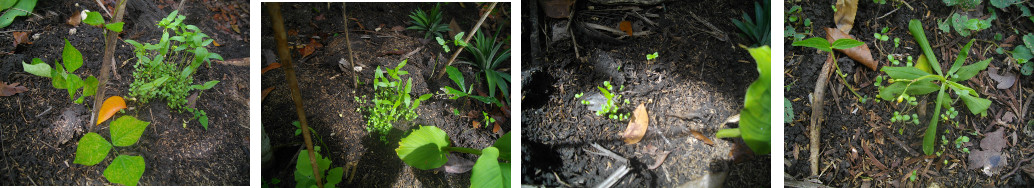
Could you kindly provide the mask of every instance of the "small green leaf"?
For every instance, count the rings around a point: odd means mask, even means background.
[[[123,28],[124,22],[117,22],[115,23],[105,24],[105,28],[107,29],[118,33],[123,31]]]
[[[85,18],[82,22],[90,25],[97,26],[98,26],[104,23],[103,17],[102,16],[99,12],[91,11],[86,13],[87,15],[86,20]]]
[[[428,170],[440,167],[446,163],[448,153],[444,148],[449,146],[449,138],[447,134],[439,128],[432,126],[420,126],[407,136],[399,141],[399,146],[396,150],[397,154],[407,165],[423,170]]]
[[[83,96],[92,96],[96,94],[96,91],[98,87],[99,81],[95,77],[91,75],[84,81],[83,85],[84,89],[83,92]]]
[[[146,168],[145,159],[141,156],[118,155],[105,170],[103,173],[106,179],[111,182],[114,183],[131,186],[136,186],[140,179]]]
[[[836,49],[847,49],[859,46],[864,45],[864,43],[853,39],[849,39],[845,38],[844,39],[840,39],[833,42],[831,48]],[[880,39],[885,41],[889,38],[885,35]]]
[[[446,66],[446,71],[450,79],[454,81],[461,89],[465,89],[466,87],[464,78],[461,72],[456,68],[452,66]],[[466,93],[466,90],[462,92]]]
[[[340,167],[335,167],[337,168],[330,169],[327,173],[327,177],[326,175],[327,182],[324,187],[336,187],[336,184],[340,183],[343,177],[344,171],[343,173],[344,169]]]
[[[221,81],[215,80],[211,81],[209,81],[207,82],[202,85],[192,85],[191,88],[195,90],[205,90],[209,89],[213,87],[218,83]]]
[[[974,64],[963,66],[956,72],[957,77],[953,77],[951,80],[957,82],[967,80],[977,75],[981,71],[985,70],[993,59],[994,58],[990,58],[978,62]]]
[[[83,80],[77,75],[73,74],[68,74],[67,77],[65,84],[65,87],[69,94],[70,100],[73,100],[76,92],[82,87]],[[80,102],[77,102],[77,104],[81,104],[81,100]]]
[[[817,37],[812,37],[814,38],[810,38],[798,41],[792,43],[792,46],[800,46],[809,47],[828,52],[832,52],[832,49],[830,43],[825,39]]]
[[[201,115],[201,117],[199,117],[199,123],[201,123],[204,129],[207,130],[208,130],[208,120],[209,120],[207,115]]]
[[[75,72],[77,69],[81,67],[83,63],[83,59],[82,55],[79,50],[78,50],[73,46],[70,43],[66,38],[65,43],[64,49],[62,53],[62,57],[63,63],[65,67],[69,73]]]
[[[913,67],[900,67],[884,66],[881,70],[889,76],[894,79],[907,79],[911,80],[919,78],[925,76],[931,75],[931,74],[917,68]]]
[[[44,77],[51,78],[52,69],[50,65],[43,62],[38,58],[34,58],[32,61],[32,64],[27,64],[24,62],[22,62],[23,68],[24,71],[32,74],[38,76]]]
[[[972,96],[973,95],[962,95],[960,94],[959,96],[972,114],[979,114],[985,112],[989,107],[991,103],[991,101],[990,100]]]
[[[145,130],[149,123],[144,121],[139,120],[131,116],[123,116],[112,122],[110,128],[112,140],[115,146],[123,147],[132,145],[136,143]]]
[[[80,164],[88,166],[92,166],[97,164],[103,160],[111,149],[111,144],[98,134],[91,132],[84,135],[79,141],[76,150],[75,158],[73,163]]]
[[[506,161],[510,161],[511,160],[510,149],[510,141],[511,143],[510,133],[506,133],[498,139],[497,139],[493,145],[495,148],[499,149],[499,158],[502,160]],[[490,120],[494,121],[494,117]]]

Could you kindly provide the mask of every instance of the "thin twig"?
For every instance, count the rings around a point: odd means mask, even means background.
[[[486,11],[482,15],[480,19],[467,35],[464,40],[464,44],[465,43],[469,44],[469,41],[475,34],[491,12],[492,9],[496,6],[497,2],[492,2]],[[466,46],[460,46],[447,62],[445,67],[441,69],[442,72],[434,79],[439,79],[444,73],[446,67],[451,66],[451,65],[462,51],[463,51]]]
[[[347,48],[349,52],[349,62],[352,66],[350,68],[354,70],[355,65],[354,64],[355,60],[353,51],[352,50],[349,36],[348,27],[348,18],[346,10],[346,3],[342,3],[342,11],[344,18],[344,29],[346,41]],[[354,73],[353,75],[355,79],[353,83],[354,83],[354,88],[358,88],[358,73]]]
[[[815,89],[813,92],[813,99],[811,102],[812,111],[810,119],[810,132],[809,136],[810,140],[810,158],[809,156],[811,175],[816,177],[819,173],[818,170],[819,166],[820,140],[821,142],[820,131],[822,126],[824,102],[824,97],[829,75],[831,71],[832,73],[833,57],[831,53],[820,71],[820,75],[816,83]]]
[[[1015,170],[1017,170],[1022,167],[1022,164],[1031,160],[1034,159],[1034,156],[1032,156],[1030,157],[1018,162],[1012,170],[1007,174],[1000,177],[1000,179],[1004,179],[1003,180],[1008,177],[1009,177],[1017,171]]]
[[[102,1],[103,0],[96,0],[96,1],[101,9],[105,11],[109,17],[112,17],[112,15],[110,11],[106,8]]]
[[[895,9],[875,19],[878,20],[879,20],[895,12],[901,8],[899,7]]]

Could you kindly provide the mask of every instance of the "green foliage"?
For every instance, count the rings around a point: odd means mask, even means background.
[[[373,83],[375,95],[371,101],[373,104],[359,108],[367,115],[367,131],[379,134],[382,141],[387,143],[386,135],[393,127],[393,123],[400,120],[409,121],[415,119],[418,115],[415,110],[421,102],[430,98],[433,94],[426,94],[414,99],[410,95],[412,88],[412,78],[408,78],[404,83],[400,76],[407,75],[407,71],[401,70],[407,63],[408,59],[402,61],[393,69],[388,68],[382,69],[379,65],[375,71],[375,78]],[[356,100],[361,103],[365,103],[365,95],[362,100],[356,96]]]
[[[29,16],[35,7],[37,0],[0,0],[0,12],[4,12],[0,17],[0,28],[4,28],[8,26],[13,22],[16,17],[23,16]],[[8,10],[5,13],[4,10]]]
[[[306,188],[313,187],[317,185],[315,177],[313,173],[312,164],[310,160],[308,150],[301,150],[296,161],[296,171],[294,172],[294,176],[296,183],[296,187],[302,187]],[[324,187],[336,187],[336,184],[341,182],[343,176],[344,170],[342,167],[338,167],[328,170],[332,163],[333,162],[329,159],[320,155],[320,147],[316,145],[314,153],[318,167],[318,173],[320,173],[321,177],[325,178]]]
[[[864,45],[864,43],[851,39],[841,39],[837,40],[830,44],[825,38],[814,37],[794,42],[793,41],[792,46],[798,46],[809,47],[817,49],[823,51],[831,53],[833,49],[847,49],[859,46]]]
[[[192,91],[202,91],[214,87],[219,81],[209,81],[202,84],[195,84],[193,75],[203,63],[209,63],[213,60],[220,60],[224,59],[218,54],[209,52],[205,47],[214,42],[196,26],[181,23],[187,18],[182,15],[178,15],[178,11],[174,11],[156,24],[163,28],[162,36],[157,44],[143,43],[132,40],[124,40],[135,48],[134,53],[138,61],[134,66],[135,70],[132,74],[134,79],[130,86],[130,96],[144,103],[159,99],[166,99],[168,107],[181,113],[185,110],[193,114],[196,119],[201,123],[204,129],[208,129],[208,116],[203,110],[187,107],[187,99]]]
[[[493,117],[489,116],[486,112],[482,112],[483,116],[483,120],[485,123],[486,127],[492,123],[494,123],[496,121]]]
[[[399,146],[396,150],[397,155],[408,165],[421,170],[428,170],[438,168],[444,165],[448,160],[449,152],[459,152],[480,155],[472,168],[471,183],[472,187],[509,187],[510,171],[510,132],[501,137],[491,146],[481,150],[477,150],[468,148],[454,147],[450,147],[450,139],[446,133],[437,127],[431,126],[420,126],[399,142]]]
[[[443,86],[442,90],[445,90],[446,94],[450,95],[450,99],[454,100],[463,97],[467,97],[475,99],[484,103],[489,103],[494,104],[501,105],[499,101],[496,98],[492,97],[481,96],[472,94],[473,90],[473,84],[467,87],[465,83],[465,79],[460,71],[456,68],[452,66],[447,66],[446,71],[450,78],[457,85],[459,89],[454,88],[449,86]]]
[[[458,47],[465,47],[469,45],[468,43],[463,42],[462,36],[463,37],[465,33],[461,32],[456,35],[452,41],[453,45],[457,46]],[[450,52],[449,44],[449,40],[444,39],[441,37],[435,37],[436,40],[438,44],[442,46],[443,50],[447,53]]]
[[[914,96],[929,94],[936,91],[938,92],[933,114],[940,114],[942,107],[950,107],[954,101],[945,91],[950,88],[968,108],[972,114],[984,114],[991,103],[988,99],[980,98],[978,93],[971,88],[958,83],[970,79],[986,68],[992,59],[986,59],[970,65],[963,66],[970,48],[975,39],[966,44],[960,51],[957,59],[946,72],[940,69],[941,65],[933,54],[919,20],[912,20],[909,25],[909,29],[924,53],[936,74],[931,74],[914,67],[884,67],[880,70],[889,75],[891,84],[880,89],[880,98],[888,101],[896,99],[898,103],[907,98],[911,101]],[[926,155],[933,155],[934,149],[938,119],[936,115],[931,118],[924,137],[923,150]],[[934,84],[936,80],[940,85]]]
[[[51,78],[53,87],[60,89],[66,89],[69,94],[69,99],[74,101],[77,104],[82,104],[84,97],[93,96],[96,92],[98,81],[94,76],[89,76],[86,80],[82,80],[78,75],[72,73],[80,68],[83,63],[83,58],[80,52],[66,39],[64,48],[62,54],[62,63],[55,62],[55,68],[51,68],[51,66],[38,58],[34,58],[31,64],[22,63],[24,71],[34,75]],[[83,93],[77,99],[75,96],[81,88]]]
[[[881,4],[885,4],[888,2],[885,0],[873,0],[874,3]]]
[[[602,86],[597,86],[601,93],[606,99],[606,102],[603,103],[600,110],[596,111],[596,116],[604,116],[614,120],[624,121],[629,118],[629,113],[622,114],[617,112],[620,107],[618,101],[620,101],[622,95],[615,94],[612,86],[609,81],[604,81]],[[582,101],[583,104],[589,105],[590,103],[587,101]]]
[[[1009,51],[1011,57],[1017,60],[1017,64],[1021,65],[1020,72],[1024,75],[1031,75],[1034,71],[1034,63],[1028,63],[1032,59],[1034,59],[1034,48],[1031,47],[1034,46],[1034,34],[1028,33],[1022,37],[1024,44],[1019,45],[1015,47],[1012,51]]]
[[[651,60],[655,59],[659,56],[658,52],[653,52],[655,53],[649,54],[646,55],[647,59],[647,60]]]
[[[89,166],[93,166],[104,160],[113,146],[122,147],[127,147],[135,144],[148,126],[149,122],[142,121],[130,116],[122,116],[110,124],[110,131],[111,139],[114,144],[110,143],[97,133],[89,132],[80,139],[76,148],[75,158],[73,163]],[[140,156],[132,156],[123,154],[119,154],[107,167],[104,171],[103,174],[108,181],[119,184],[135,186],[138,182],[146,168],[144,158]]]
[[[874,37],[879,40],[884,41],[888,41],[890,36],[885,34],[889,31],[889,29],[888,27],[884,27],[881,32],[877,33],[874,33]]]
[[[439,9],[441,4],[437,4],[430,11],[426,12],[420,9],[417,9],[408,16],[412,19],[411,23],[415,25],[406,28],[408,29],[417,30],[425,32],[424,38],[426,39],[432,36],[438,37],[442,37],[441,33],[448,30],[448,25],[442,23],[443,19],[442,13]]]
[[[770,14],[769,5],[770,4],[768,0],[762,0],[762,3],[755,2],[755,14],[753,20],[746,12],[742,16],[742,20],[732,19],[733,24],[743,32],[739,34],[755,43],[751,46],[765,46],[770,44],[770,32],[768,15]]]
[[[495,37],[487,37],[479,30],[473,37],[474,42],[470,44],[468,50],[471,54],[473,58],[473,63],[469,62],[459,62],[476,67],[478,70],[477,75],[484,76],[486,85],[489,91],[489,97],[495,98],[497,89],[505,99],[496,104],[501,107],[505,104],[509,104],[509,90],[510,76],[504,68],[506,64],[504,62],[508,61],[511,54],[509,48],[503,49],[504,46],[509,45],[505,42],[497,42],[498,32]]]
[[[987,19],[971,18],[967,15],[955,13],[949,18],[939,22],[939,28],[943,32],[949,32],[949,29],[953,27],[956,32],[961,36],[966,37],[970,35],[974,32],[977,32],[988,28],[991,26],[991,22],[997,18],[995,13],[992,9],[988,9],[991,11],[992,16]]]
[[[87,17],[83,20],[83,24],[84,23],[95,26],[102,26],[102,25],[107,29],[116,32],[122,32],[123,28],[124,22],[120,22],[110,23],[105,24],[103,17],[99,12],[91,11],[92,12],[87,12]]]
[[[955,6],[962,9],[972,9],[976,7],[977,5],[981,4],[982,0],[942,0],[946,5],[947,6]]]
[[[806,35],[811,33],[811,20],[808,18],[800,19],[800,16],[803,16],[803,11],[799,5],[793,5],[790,9],[785,11],[785,17],[788,19],[784,21],[789,24],[785,26],[784,37],[788,38],[792,37],[794,42],[802,40]],[[801,28],[803,28],[802,32],[797,32],[797,28],[794,27],[795,25]],[[798,22],[803,19],[802,23]]]
[[[759,77],[748,87],[744,102],[745,106],[740,112],[741,116],[740,127],[738,128],[718,130],[720,131],[715,135],[720,138],[741,136],[746,144],[757,154],[766,154],[770,153],[770,147],[771,127],[770,123],[771,109],[770,99],[771,97],[771,63],[771,49],[767,46],[753,48],[748,48],[747,50],[757,63],[757,69],[759,73]]]

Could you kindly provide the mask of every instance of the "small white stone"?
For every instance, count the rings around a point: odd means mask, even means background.
[[[32,36],[33,40],[37,40],[41,37],[41,33],[37,33]]]
[[[356,72],[361,72],[363,68],[360,66],[355,66],[354,69]]]
[[[77,30],[76,28],[71,28],[69,31],[69,35],[75,35]]]
[[[88,10],[85,10],[81,11],[80,15],[81,20],[85,20],[87,17],[88,16],[87,13],[91,11]]]

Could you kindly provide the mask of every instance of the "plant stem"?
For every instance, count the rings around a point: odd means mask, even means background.
[[[465,153],[477,155],[481,155],[481,151],[479,150],[469,148],[459,147],[445,147],[444,149],[445,151],[449,151]]]
[[[105,34],[105,42],[104,53],[102,57],[101,69],[99,73],[97,89],[94,98],[94,105],[91,113],[90,124],[88,125],[96,125],[97,118],[96,116],[99,112],[105,98],[106,85],[109,79],[109,73],[112,69],[111,67],[115,64],[114,59],[115,47],[116,47],[115,43],[119,36],[114,33],[110,35]],[[120,0],[116,6],[116,13],[110,23],[122,22],[125,12],[126,0]],[[92,132],[95,126],[89,126]],[[104,32],[114,32],[109,30],[105,29]]]
[[[837,62],[834,57],[834,62],[833,60],[834,65],[836,68],[837,75],[839,80],[846,86],[847,86],[849,91],[857,97],[861,99],[861,98],[865,98],[863,96],[859,95],[851,85],[849,85],[843,77],[843,76],[847,76],[841,72],[839,68],[839,66]]]

